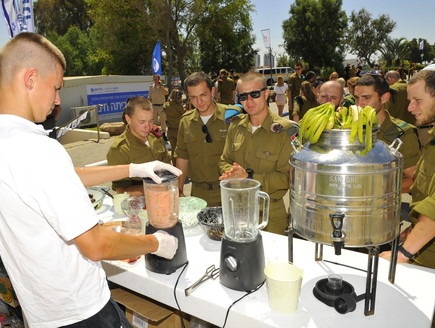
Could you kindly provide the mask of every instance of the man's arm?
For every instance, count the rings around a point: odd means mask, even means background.
[[[76,167],[75,170],[85,187],[92,186],[129,177],[149,177],[158,183],[161,183],[161,179],[154,173],[157,170],[167,170],[176,175],[180,175],[182,173],[172,165],[158,161],[147,162],[149,163],[135,164],[128,164],[111,166],[89,167]]]
[[[169,92],[167,87],[166,89],[162,84],[161,87],[164,95],[168,95]]]
[[[129,168],[130,164],[126,164],[122,165],[109,166],[87,167],[75,167],[75,170],[85,187],[93,186],[97,185],[111,181],[118,180],[125,178],[129,176]]]
[[[178,179],[179,189],[179,194],[180,196],[184,196],[184,185],[188,172],[188,159],[178,158],[176,158],[176,167],[182,171],[182,172]]]
[[[159,244],[157,238],[152,235],[141,235],[135,236],[119,233],[103,227],[100,225],[95,225],[94,227],[74,239],[75,242],[84,256],[94,261],[109,260],[119,260],[138,257],[143,254],[154,252],[158,249]]]
[[[407,237],[402,247],[407,251],[412,254],[416,254],[418,251],[435,237],[435,221],[428,217],[423,215],[420,215],[417,222]],[[409,259],[403,254],[399,250],[397,262],[409,262]],[[391,251],[387,251],[380,254],[381,257],[390,260],[391,258]]]
[[[402,187],[402,193],[408,193],[410,190],[410,188],[414,181],[414,173],[416,169],[416,166],[412,166],[403,170]]]

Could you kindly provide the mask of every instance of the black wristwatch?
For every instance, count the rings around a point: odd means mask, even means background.
[[[248,173],[248,177],[246,178],[250,179],[253,179],[254,170],[250,169],[252,168],[247,168],[244,170]]]
[[[414,258],[415,254],[412,254],[406,250],[403,246],[403,244],[401,244],[398,249],[404,256],[411,260]]]

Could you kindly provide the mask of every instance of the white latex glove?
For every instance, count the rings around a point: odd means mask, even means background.
[[[169,164],[158,161],[149,162],[140,164],[130,164],[129,175],[130,178],[135,177],[139,177],[144,178],[148,177],[158,184],[162,182],[160,178],[154,173],[157,170],[166,170],[178,176],[181,175],[182,171],[175,167]]]
[[[157,239],[159,243],[158,250],[150,254],[153,254],[171,260],[174,256],[178,247],[178,239],[174,236],[171,235],[165,231],[161,230],[158,230],[153,234]]]

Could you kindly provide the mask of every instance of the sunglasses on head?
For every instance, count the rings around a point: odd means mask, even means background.
[[[210,134],[206,125],[202,125],[202,132],[206,134],[205,139],[206,142],[208,143],[212,143],[212,138]]]
[[[255,98],[255,99],[260,97],[262,91],[266,90],[268,88],[263,88],[259,90],[255,90],[250,92],[244,93],[240,93],[238,94],[239,98],[240,101],[244,101],[247,100],[249,95],[253,98]]]

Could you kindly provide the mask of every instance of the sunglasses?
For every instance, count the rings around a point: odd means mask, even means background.
[[[212,143],[212,138],[210,134],[206,125],[202,125],[202,132],[206,134],[205,139],[206,142],[208,143]]]
[[[250,96],[255,99],[260,97],[262,91],[266,90],[268,88],[263,88],[260,90],[255,90],[250,92],[244,93],[240,93],[238,94],[239,98],[240,101],[244,101],[248,99],[248,96]]]
[[[301,70],[301,68],[295,68],[295,70]]]

